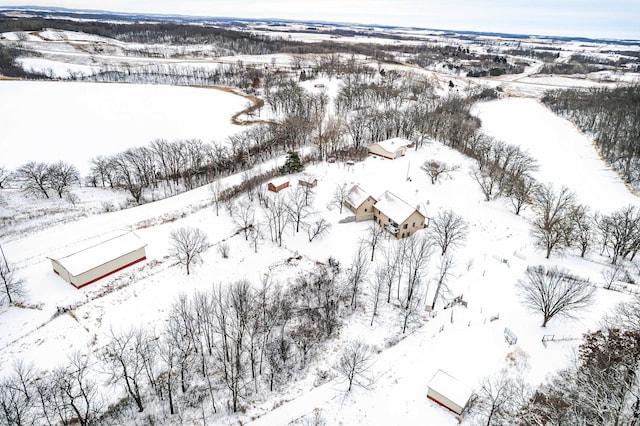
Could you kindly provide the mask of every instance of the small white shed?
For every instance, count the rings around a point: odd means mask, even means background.
[[[434,375],[428,385],[428,389],[427,398],[457,414],[461,414],[468,402],[472,394],[472,389],[452,376],[442,370],[438,370]]]
[[[135,233],[131,232],[108,240],[101,243],[57,259],[50,258],[54,272],[77,288],[80,288],[146,259],[145,244]]]

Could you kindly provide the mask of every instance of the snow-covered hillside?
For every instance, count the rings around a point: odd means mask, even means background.
[[[531,236],[533,215],[529,198],[518,216],[505,196],[487,201],[473,173],[478,162],[430,138],[395,161],[370,155],[362,161],[314,160],[302,172],[289,174],[290,185],[277,196],[265,190],[241,194],[233,201],[216,207],[216,191],[245,183],[256,175],[284,166],[288,140],[303,125],[311,128],[307,140],[340,146],[336,131],[352,137],[349,120],[366,107],[343,111],[333,102],[346,84],[358,90],[381,83],[372,99],[383,99],[395,81],[427,79],[430,83],[413,89],[427,91],[398,99],[396,106],[479,92],[487,87],[497,99],[477,102],[470,112],[480,119],[482,133],[526,151],[539,166],[532,174],[538,182],[567,187],[592,212],[607,214],[629,205],[640,208],[640,200],[599,155],[592,140],[570,122],[553,114],[539,99],[546,90],[565,87],[609,87],[634,81],[638,74],[608,71],[595,75],[538,75],[544,63],[537,59],[505,53],[514,62],[527,60],[522,73],[470,78],[451,62],[420,66],[403,61],[385,62],[365,55],[327,54],[323,66],[348,64],[359,72],[321,71],[319,54],[224,55],[209,43],[188,46],[128,43],[77,32],[50,29],[37,32],[11,32],[0,35],[0,42],[25,45],[41,56],[19,58],[22,67],[64,79],[106,70],[126,72],[152,68],[154,72],[233,68],[241,79],[245,70],[269,70],[244,85],[247,92],[265,99],[277,89],[284,109],[300,99],[316,104],[282,133],[260,133],[254,137],[274,151],[261,164],[233,175],[216,171],[216,182],[185,192],[162,190],[163,179],[179,181],[179,174],[161,177],[147,203],[135,206],[124,189],[71,187],[74,198],[44,199],[26,196],[16,179],[0,190],[0,242],[3,256],[28,290],[23,303],[0,307],[0,378],[9,375],[18,361],[32,366],[43,377],[68,361],[69,354],[80,353],[92,360],[90,377],[104,410],[122,411],[127,424],[204,424],[305,425],[399,424],[474,425],[476,418],[461,418],[426,398],[428,381],[441,369],[477,391],[482,379],[509,367],[534,388],[569,364],[584,333],[597,329],[604,314],[636,292],[640,267],[625,259],[629,282],[606,290],[603,273],[612,261],[595,247],[583,258],[574,247],[547,257]],[[149,403],[145,412],[137,412],[122,385],[111,382],[103,354],[114,333],[143,328],[154,342],[163,341],[176,301],[248,280],[255,289],[267,284],[280,296],[320,268],[339,263],[341,285],[348,287],[358,247],[366,247],[367,274],[351,302],[341,299],[335,333],[314,343],[308,363],[287,363],[285,383],[273,387],[262,370],[254,381],[246,370],[239,412],[232,411],[232,396],[219,371],[207,390],[212,399],[181,390],[175,414],[170,416],[165,390],[146,389]],[[198,139],[223,143],[249,126],[233,125],[232,116],[248,107],[250,97],[212,88],[143,84],[0,80],[0,168],[15,169],[28,161],[69,161],[86,177],[93,157],[111,155],[158,139]],[[422,273],[417,281],[412,317],[400,296],[403,271],[389,296],[374,304],[376,271],[389,267],[401,243],[385,232],[373,255],[367,242],[376,226],[371,220],[355,221],[349,209],[340,207],[340,194],[357,184],[375,198],[389,190],[432,220],[447,210],[460,216],[468,228],[463,242],[443,256],[433,246],[419,263]],[[558,266],[596,287],[594,303],[571,318],[556,316],[543,328],[541,315],[524,307],[516,286],[531,265]],[[58,258],[132,230],[147,244],[146,260],[77,290],[53,272],[50,258]],[[495,55],[513,50],[516,40],[449,38],[444,34],[400,30],[353,37],[306,32],[302,26],[286,33],[290,40],[351,42],[412,46],[424,42]],[[299,232],[288,222],[279,245],[268,206],[285,199],[291,216],[295,194],[302,194],[298,178],[317,178],[318,185],[304,194],[311,200]],[[207,249],[188,275],[172,253],[172,232],[188,227],[199,229],[208,237]],[[347,390],[346,378],[335,369],[343,349],[359,339],[370,346],[365,385]],[[561,62],[580,52],[611,58],[608,43],[562,44],[530,38],[517,47],[554,48]],[[420,167],[432,159],[454,167],[434,183]],[[247,166],[251,143],[244,141],[233,167],[238,171]],[[315,239],[306,227],[323,220],[331,227]],[[283,32],[256,23],[253,28],[266,37],[280,37]],[[280,119],[268,103],[255,119]],[[252,223],[242,232],[240,209],[250,210]],[[433,226],[416,232],[410,239],[432,238]],[[442,264],[450,256],[453,262],[445,278],[440,277]],[[291,88],[298,86],[317,97],[307,99]],[[317,144],[297,147],[302,154],[319,149]],[[173,384],[166,370],[154,378]],[[416,110],[399,108],[383,118]],[[205,382],[198,371],[192,382]],[[440,278],[444,284],[439,294],[435,288]]]
[[[544,261],[543,253],[531,244],[527,213],[518,218],[501,200],[486,202],[469,173],[470,160],[434,141],[396,161],[371,158],[351,166],[340,163],[310,165],[304,172],[318,177],[314,209],[334,225],[327,237],[309,243],[306,236],[287,229],[282,249],[267,240],[256,255],[241,234],[233,236],[235,227],[225,210],[216,217],[207,186],[175,197],[118,212],[99,214],[26,235],[3,244],[4,252],[27,282],[30,303],[37,309],[10,308],[0,315],[0,327],[5,331],[0,342],[0,364],[8,367],[16,358],[33,362],[41,369],[54,368],[72,350],[99,351],[109,329],[149,324],[161,319],[178,294],[244,277],[255,283],[268,270],[275,267],[285,284],[287,275],[304,272],[307,262],[321,261],[332,255],[348,266],[358,239],[365,237],[368,223],[337,223],[348,214],[326,209],[337,185],[358,183],[376,195],[390,188],[409,203],[425,205],[429,217],[444,209],[453,209],[468,221],[470,229],[467,245],[455,252],[455,273],[447,298],[462,295],[469,306],[437,311],[436,317],[423,316],[423,325],[391,348],[385,341],[399,334],[400,324],[394,308],[386,305],[373,327],[369,326],[370,306],[365,302],[344,328],[339,338],[318,356],[316,370],[330,371],[339,347],[355,336],[363,337],[380,351],[373,359],[371,373],[375,380],[368,390],[358,389],[347,395],[338,376],[314,389],[304,380],[286,392],[290,401],[271,411],[276,400],[265,399],[246,414],[258,418],[255,424],[284,424],[319,410],[329,423],[414,424],[428,420],[434,424],[457,424],[454,416],[425,399],[427,382],[437,370],[444,369],[472,386],[505,364],[505,356],[515,349],[504,341],[503,332],[506,326],[518,336],[517,348],[528,357],[530,383],[536,384],[565,363],[577,340],[543,346],[540,339],[547,333],[577,339],[583,332],[595,328],[601,315],[625,295],[599,289],[597,302],[580,320],[553,320],[547,328],[541,330],[539,318],[529,313],[520,303],[513,287],[528,264],[559,264],[597,284],[606,261],[594,255],[585,261],[570,253]],[[538,180],[566,184],[595,210],[611,210],[637,200],[597,156],[590,140],[565,121],[552,115],[534,99],[509,99],[482,104],[477,108],[486,132],[528,149],[541,165]],[[148,261],[81,290],[74,289],[52,272],[47,256],[56,256],[126,230],[135,230],[148,244]],[[168,257],[170,231],[188,225],[205,229],[213,246],[204,254],[204,263],[189,276]],[[463,165],[451,178],[432,185],[418,166],[430,158]],[[555,161],[559,146],[571,144],[572,160]],[[225,238],[230,245],[230,257],[222,260],[214,246]],[[303,255],[299,267],[285,267],[280,263],[295,254]],[[51,319],[58,306],[72,306],[74,316],[64,315]],[[427,270],[429,282],[435,278],[438,256],[434,254]],[[127,96],[122,90],[139,88],[127,86],[117,89],[121,96]]]

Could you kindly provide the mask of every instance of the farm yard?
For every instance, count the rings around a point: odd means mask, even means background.
[[[67,195],[48,198],[26,194],[20,180],[9,180],[0,190],[0,243],[10,269],[24,284],[21,302],[1,305],[0,319],[0,376],[11,377],[20,361],[43,383],[71,362],[81,363],[92,390],[91,417],[107,424],[399,424],[476,425],[486,419],[481,400],[487,381],[502,377],[518,378],[532,392],[571,364],[585,333],[595,332],[618,303],[633,301],[640,270],[629,252],[618,260],[627,275],[610,276],[611,253],[594,242],[584,254],[577,245],[542,247],[533,232],[538,215],[533,195],[520,203],[516,214],[513,197],[489,188],[475,155],[453,146],[444,131],[425,129],[395,160],[366,153],[367,146],[385,139],[350,131],[349,139],[363,139],[348,153],[331,135],[334,115],[376,121],[361,114],[363,98],[345,99],[350,74],[321,73],[271,91],[258,87],[253,94],[266,100],[258,115],[242,117],[263,122],[247,126],[232,125],[230,117],[246,108],[248,100],[236,94],[200,87],[124,83],[0,81],[0,97],[12,101],[0,104],[0,165],[14,171],[29,161],[65,161],[76,166],[84,180],[69,186]],[[479,121],[471,140],[489,140],[497,146],[511,146],[531,161],[530,177],[556,194],[564,186],[588,212],[610,215],[627,207],[640,208],[636,194],[601,156],[590,135],[550,110],[540,99],[550,80],[534,83],[526,73],[506,77],[474,79],[433,69],[417,71],[405,64],[390,66],[398,76],[382,78],[377,70],[366,84],[425,78],[430,95],[423,98],[453,99],[461,92],[504,87],[495,97],[475,99],[460,125]],[[197,140],[212,153],[233,152],[234,169],[201,172],[193,178],[162,176],[134,199],[130,189],[87,181],[98,156],[111,158],[157,139],[170,141]],[[146,245],[146,259],[77,290],[53,271],[50,259],[57,259],[133,231]],[[590,298],[583,308],[548,318],[524,304],[522,286],[537,265],[588,285]],[[401,229],[380,226],[372,219],[356,221],[345,202],[348,190],[356,184],[378,201],[387,190],[426,217],[427,226],[406,236]],[[154,357],[139,370],[140,392],[128,390],[117,372],[117,344],[142,338]],[[475,393],[461,416],[427,398],[429,381],[442,370]],[[305,111],[312,128],[305,143],[296,143],[303,122],[286,122],[286,90],[315,106]],[[239,144],[244,134],[260,148],[277,120],[285,129],[275,137],[283,145],[262,150],[258,159],[252,145]],[[289,66],[301,57],[280,55],[251,57],[258,65]],[[441,225],[445,219],[457,220],[457,237],[444,243]],[[179,243],[182,235],[199,236],[191,258]],[[345,360],[359,351],[361,356],[355,376]],[[52,65],[40,59],[25,59],[32,67]],[[209,304],[209,318],[203,319],[198,303]],[[592,87],[607,88],[611,83],[593,80]],[[400,114],[413,112],[414,97]],[[394,101],[379,94],[379,102],[388,106]],[[225,312],[229,334],[221,332]],[[221,342],[228,338],[238,345],[226,347]],[[85,66],[75,59],[68,68]],[[249,312],[242,326],[242,308]],[[434,176],[435,165],[446,169]],[[313,177],[316,186],[302,184]]]

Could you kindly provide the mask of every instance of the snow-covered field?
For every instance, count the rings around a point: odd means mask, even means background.
[[[26,199],[17,189],[0,189],[0,217],[6,227],[19,223],[1,242],[4,255],[27,284],[28,296],[25,308],[10,307],[0,313],[0,378],[17,359],[32,362],[41,370],[53,370],[73,350],[98,353],[107,342],[109,331],[144,325],[159,331],[173,302],[180,295],[245,278],[255,284],[269,271],[282,285],[332,255],[348,268],[358,244],[366,236],[369,222],[339,223],[350,213],[328,206],[338,186],[358,184],[375,196],[389,189],[413,206],[422,206],[428,217],[451,208],[470,224],[467,242],[453,253],[455,262],[448,291],[432,313],[423,311],[419,326],[402,335],[399,309],[384,302],[372,327],[370,289],[365,285],[360,305],[332,342],[324,345],[309,368],[284,390],[253,397],[245,414],[212,414],[207,424],[247,423],[261,425],[305,424],[317,411],[328,424],[410,424],[456,425],[457,417],[426,399],[427,383],[440,368],[476,389],[480,380],[517,360],[524,378],[534,387],[568,363],[583,333],[597,328],[601,316],[630,295],[598,288],[596,302],[577,319],[553,318],[545,329],[540,327],[541,318],[522,307],[514,286],[529,265],[559,265],[601,287],[608,260],[592,252],[583,260],[574,251],[553,255],[549,261],[532,242],[529,209],[516,216],[505,199],[487,202],[469,172],[473,162],[435,141],[394,161],[371,157],[352,166],[341,162],[309,165],[304,173],[318,177],[313,209],[333,225],[328,235],[309,243],[306,233],[286,229],[282,248],[266,239],[255,253],[223,207],[216,216],[208,186],[140,206],[106,213],[103,204],[124,205],[126,194],[99,188],[72,188],[80,200],[74,208],[65,200]],[[231,116],[246,107],[248,100],[238,95],[213,89],[153,85],[0,81],[0,165],[13,170],[28,161],[68,161],[86,175],[92,158],[147,144],[154,139],[199,138],[205,142],[220,141],[243,129],[231,123]],[[537,100],[547,89],[614,85],[613,81],[633,81],[637,74],[602,75],[598,79],[535,75],[540,64],[533,62],[524,74],[480,79],[457,76],[454,72],[409,68],[432,78],[447,92],[449,80],[459,89],[480,85],[501,86],[507,98],[475,105],[473,113],[481,119],[484,133],[527,150],[541,165],[535,176],[539,182],[568,186],[593,211],[607,213],[640,201],[599,157],[591,140],[565,119],[559,118]],[[175,60],[168,53],[177,47],[166,47],[167,57],[126,57],[126,43],[80,33],[49,30],[36,33],[4,33],[0,39],[28,44],[44,56],[21,58],[24,67],[62,77],[75,73],[88,73],[102,66],[161,64],[179,67],[212,67],[238,62],[285,68],[310,58],[290,55],[246,55]],[[59,257],[128,231],[134,231],[148,244],[146,260],[78,291],[53,273],[48,257]],[[357,337],[374,346],[370,387],[345,393],[345,382],[332,371],[341,347]],[[207,233],[211,246],[190,276],[169,256],[170,232],[184,226],[199,227]],[[371,32],[371,37],[347,38],[300,31],[284,33],[263,26],[260,33],[309,42],[326,40],[377,43],[414,43],[386,38],[384,33]],[[462,167],[433,186],[419,166],[432,158]],[[432,254],[423,284],[425,306],[431,304],[440,256]],[[300,82],[305,89],[335,96],[341,83],[337,78]],[[583,49],[594,50],[607,46],[566,45],[563,57]],[[443,309],[444,302],[459,296],[469,305]],[[450,43],[449,38],[436,33],[421,35],[427,41]],[[517,345],[508,346],[503,335],[507,327],[518,337]],[[216,249],[222,240],[229,244],[230,257],[224,260]],[[241,174],[221,179],[224,187],[240,183]],[[112,50],[100,54],[88,48],[97,42]],[[542,345],[543,335],[554,335],[565,340]],[[293,175],[284,195],[295,190],[298,175]],[[284,164],[282,157],[262,166],[263,170]],[[385,69],[408,70],[407,64],[385,64]],[[372,269],[383,260],[384,251],[378,249]],[[59,307],[69,307],[72,314],[55,315]],[[391,248],[394,239],[383,242]]]
[[[154,139],[200,139],[205,142],[224,142],[226,137],[240,131],[242,127],[231,124],[231,116],[248,106],[248,101],[241,96],[216,89],[151,85],[55,82],[0,81],[0,137],[1,165],[13,169],[31,160],[50,162],[62,160],[75,165],[82,175],[86,175],[90,167],[90,160],[100,155],[111,155],[132,147],[145,146]]]
[[[161,319],[178,294],[245,277],[255,283],[271,267],[283,278],[303,272],[308,265],[333,255],[348,265],[359,239],[365,236],[367,222],[340,224],[338,220],[348,215],[326,207],[337,185],[358,183],[376,195],[389,188],[412,205],[424,204],[430,217],[443,209],[453,209],[469,221],[470,231],[466,246],[455,251],[455,275],[447,298],[463,295],[469,306],[444,310],[439,306],[434,317],[423,314],[423,325],[393,347],[387,347],[388,338],[401,334],[395,309],[385,306],[373,327],[369,327],[370,309],[367,302],[346,324],[336,342],[319,353],[316,369],[330,371],[340,346],[358,335],[377,348],[371,371],[374,381],[370,388],[344,393],[345,385],[336,377],[314,389],[311,379],[292,385],[285,395],[291,401],[273,409],[274,401],[266,398],[249,410],[243,419],[256,418],[255,425],[283,424],[312,415],[317,408],[329,424],[422,424],[455,425],[456,417],[425,399],[428,380],[441,368],[475,388],[479,380],[506,365],[505,356],[516,349],[528,361],[527,379],[534,385],[567,363],[577,340],[541,345],[543,334],[574,338],[596,327],[600,316],[626,295],[598,289],[597,302],[577,320],[552,320],[546,329],[540,328],[540,318],[526,311],[516,296],[514,285],[528,265],[559,264],[598,284],[606,260],[593,255],[585,261],[570,253],[545,261],[543,254],[531,244],[526,212],[517,218],[503,201],[484,202],[481,192],[468,173],[471,161],[435,142],[417,151],[409,150],[406,157],[394,161],[370,158],[353,166],[323,163],[307,167],[306,172],[319,177],[314,208],[334,225],[330,234],[309,244],[306,236],[286,231],[284,248],[265,241],[257,255],[240,234],[230,238],[230,259],[221,259],[214,245],[234,233],[235,227],[224,210],[216,217],[207,186],[161,201],[117,212],[96,214],[16,238],[3,244],[4,253],[28,284],[30,309],[10,308],[0,314],[0,365],[6,368],[17,358],[35,362],[38,368],[49,369],[59,364],[72,349],[98,351],[105,342],[107,330],[154,323]],[[58,119],[37,118],[54,127],[44,134],[14,127],[24,148],[14,163],[34,158],[41,150],[49,160],[52,149],[41,141],[43,135],[66,131],[56,148],[77,160],[85,157],[69,152],[90,133],[95,138],[104,136],[94,126],[109,130],[108,122],[117,123],[121,137],[152,127],[158,137],[189,137],[179,132],[192,129],[183,120],[208,128],[210,138],[220,139],[233,128],[227,123],[230,112],[243,105],[233,96],[210,90],[126,85],[83,85],[55,83],[12,83],[4,87],[7,91],[28,88],[32,100],[40,99],[39,90],[62,97],[67,108],[41,108]],[[529,150],[542,166],[536,176],[540,181],[566,185],[595,210],[609,211],[637,201],[615,174],[602,163],[588,138],[533,99],[505,99],[479,105],[476,110],[486,133]],[[147,261],[78,291],[53,273],[47,256],[55,257],[128,230],[135,230],[148,244]],[[168,257],[170,231],[187,224],[205,229],[213,246],[204,256],[204,263],[189,276]],[[79,105],[72,115],[73,97],[87,108],[99,108],[98,95],[126,99],[122,108],[157,108],[161,99],[167,99],[155,113],[163,112],[164,128],[146,124],[153,114],[144,115],[145,120],[107,109],[78,120],[74,115],[86,113]],[[463,165],[451,178],[433,185],[418,167],[429,158]],[[91,147],[91,155],[121,150],[153,136],[138,136],[135,142],[118,141],[118,146]],[[506,326],[518,336],[518,344],[509,348],[502,335]],[[75,318],[65,314],[51,320],[57,306],[73,306]],[[437,272],[437,255],[433,255],[426,274],[431,282]],[[297,252],[304,257],[298,264],[281,263]],[[169,116],[182,113],[180,107],[198,101],[179,119]],[[92,97],[82,102],[81,88],[89,86]],[[71,116],[82,125],[58,124]],[[130,281],[128,285],[105,294],[105,290]],[[240,180],[239,176],[226,177],[225,184]]]

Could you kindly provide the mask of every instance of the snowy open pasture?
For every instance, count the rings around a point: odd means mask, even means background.
[[[73,350],[99,352],[110,330],[151,324],[160,329],[168,308],[178,295],[245,278],[255,283],[269,270],[283,283],[331,256],[348,266],[359,240],[366,237],[368,222],[339,223],[349,212],[327,207],[337,186],[358,184],[376,196],[389,189],[410,204],[424,206],[428,217],[450,208],[466,219],[470,230],[466,244],[455,251],[455,269],[447,299],[462,295],[468,306],[445,309],[438,304],[434,315],[422,314],[421,327],[412,328],[405,338],[399,332],[401,326],[396,310],[385,304],[372,327],[366,288],[359,308],[344,325],[336,341],[325,346],[303,378],[275,396],[265,395],[246,413],[233,418],[213,417],[212,422],[232,423],[232,419],[257,425],[285,424],[310,418],[317,409],[329,424],[458,424],[457,417],[426,399],[427,383],[439,368],[475,388],[479,380],[505,366],[510,352],[528,365],[524,375],[533,386],[568,363],[582,333],[595,329],[602,315],[627,294],[598,289],[596,303],[578,319],[554,318],[544,330],[539,316],[521,306],[514,285],[529,264],[558,264],[598,285],[607,260],[594,254],[583,260],[571,251],[545,261],[543,252],[532,244],[528,210],[516,217],[504,200],[485,202],[476,182],[468,174],[473,162],[435,141],[417,150],[409,149],[406,156],[393,161],[370,157],[351,166],[341,162],[309,164],[304,172],[318,178],[313,209],[333,225],[329,235],[309,243],[306,234],[287,228],[282,248],[265,239],[256,254],[223,208],[216,217],[208,186],[166,199],[116,212],[98,213],[13,237],[2,246],[7,257],[27,283],[29,309],[11,307],[0,314],[0,362],[3,372],[17,359],[35,363],[40,370],[53,369]],[[42,139],[48,134],[67,135],[55,143],[55,152],[65,152],[73,162],[143,144],[155,137],[196,137],[219,140],[236,130],[229,122],[230,114],[243,108],[245,99],[213,90],[149,86],[0,82],[5,93],[31,93],[20,107],[30,111],[18,126],[2,121],[25,149],[2,160],[10,166],[32,159],[51,159],[53,146]],[[528,150],[540,163],[537,180],[566,185],[594,210],[607,212],[639,201],[599,158],[590,139],[532,98],[496,100],[476,107],[485,133]],[[147,243],[148,260],[78,291],[53,273],[48,258],[63,255],[132,229]],[[345,395],[345,383],[331,371],[340,347],[358,336],[376,347],[370,374],[374,380],[368,389],[357,388]],[[169,232],[185,225],[204,229],[212,245],[189,277],[169,256]],[[419,165],[432,158],[461,165],[461,169],[433,186]],[[439,256],[433,253],[426,273],[431,290]],[[575,339],[543,346],[540,339],[547,334]],[[502,335],[507,327],[519,337],[516,346],[509,346]],[[224,260],[215,248],[224,239],[230,246],[230,257]],[[104,109],[99,97],[128,101]],[[73,315],[53,316],[60,307],[72,307]],[[95,110],[90,112],[83,94],[88,88]],[[223,179],[225,186],[240,182],[240,174]],[[318,384],[316,374],[328,371],[328,378]],[[92,141],[87,150],[78,149],[89,135]],[[104,190],[97,195],[107,201],[114,195]],[[291,175],[292,187],[282,192],[295,190],[298,175]],[[50,105],[57,96],[66,108]],[[34,103],[45,93],[51,101]],[[36,209],[48,200],[32,200]],[[1,146],[13,146],[15,139],[7,139]],[[380,263],[383,250],[377,251],[375,264]],[[41,119],[45,126],[27,125]],[[39,109],[48,114],[33,118]],[[427,291],[425,305],[434,296]],[[32,128],[50,126],[47,132]],[[2,127],[1,138],[10,133]]]
[[[156,85],[115,84],[54,82],[0,81],[0,139],[3,166],[14,169],[29,161],[65,161],[75,165],[82,176],[88,174],[91,159],[101,155],[112,155],[133,147],[145,146],[154,139],[199,139],[208,143],[214,141],[223,142],[227,137],[242,129],[231,124],[231,117],[248,106],[248,100],[233,93],[215,89]]]

